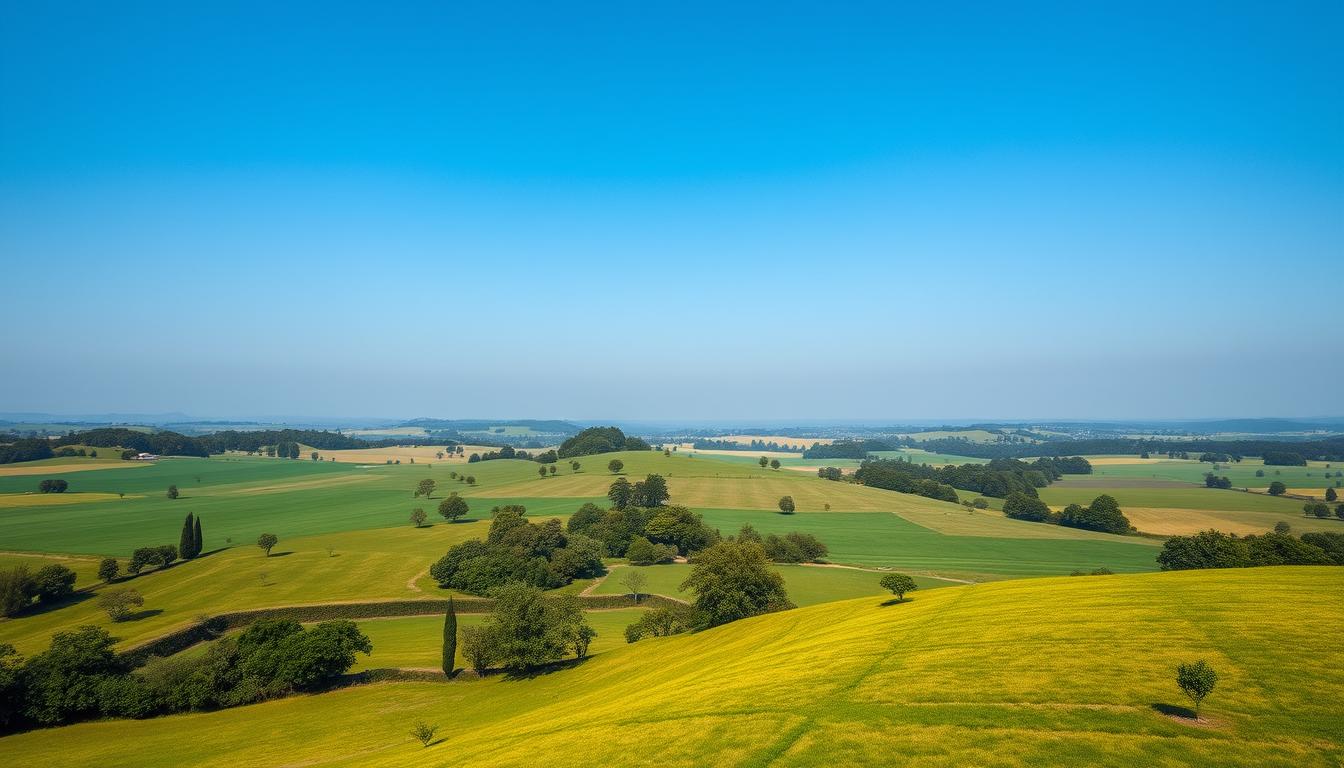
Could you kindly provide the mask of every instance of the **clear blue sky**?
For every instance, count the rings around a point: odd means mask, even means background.
[[[6,320],[0,338],[0,410],[184,412],[216,416],[356,414],[664,419],[1155,417],[1340,414],[1344,360],[1344,3],[901,4],[897,3],[469,3],[27,3],[3,0],[0,13],[0,259]]]

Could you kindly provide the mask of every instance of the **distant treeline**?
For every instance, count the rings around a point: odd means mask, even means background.
[[[560,420],[512,420],[496,421],[432,419],[427,418],[408,421],[400,425],[404,427],[417,427],[430,431],[443,431],[447,430],[472,432],[487,431],[502,427],[516,427],[527,428],[535,432],[570,435],[579,432],[579,427],[569,422]]]
[[[162,455],[203,457],[228,451],[257,452],[269,446],[300,444],[319,450],[339,450],[372,448],[414,444],[449,444],[442,441],[432,443],[412,438],[403,438],[369,441],[330,431],[292,429],[245,431],[227,430],[200,436],[188,436],[169,431],[143,432],[122,428],[98,428],[64,436],[55,441],[53,445],[84,445],[96,447],[117,447]],[[11,446],[0,447],[0,457],[10,451]],[[25,445],[34,441],[19,441]],[[31,459],[10,459],[16,461]]]
[[[781,452],[793,451],[798,450],[790,445],[782,445],[774,441],[751,440],[749,444],[715,439],[701,438],[693,441],[693,447],[698,450],[764,451]]]
[[[826,444],[816,443],[803,452],[803,458],[810,459],[837,459],[841,458],[862,460],[868,458],[869,453],[877,451],[887,451],[894,450],[895,446],[887,442],[876,440],[847,440]]]
[[[0,464],[38,460],[52,458],[54,454],[49,440],[42,438],[21,438],[16,435],[0,435]]]
[[[1307,460],[1344,461],[1344,437],[1332,437],[1320,440],[1294,441],[1258,439],[1234,440],[1180,440],[1104,438],[1100,439],[1062,440],[1031,444],[978,443],[962,438],[943,438],[921,442],[902,441],[906,444],[932,452],[990,459],[1041,456],[1126,454],[1186,454],[1211,453],[1244,456],[1265,457],[1266,463],[1287,464],[1300,464]]]
[[[955,489],[971,491],[987,496],[1003,498],[1017,492],[1033,499],[1038,496],[1037,488],[1045,487],[1065,474],[1087,474],[1092,472],[1091,464],[1081,457],[1043,458],[1029,463],[1013,459],[995,459],[986,464],[968,464],[936,468],[897,459],[869,460],[864,462],[854,474],[854,481],[865,485],[954,502],[960,501]],[[823,469],[821,476],[830,477]]]

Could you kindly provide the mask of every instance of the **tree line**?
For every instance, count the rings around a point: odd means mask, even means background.
[[[1029,463],[1014,459],[996,459],[984,464],[949,465],[937,468],[900,459],[869,459],[849,478],[836,468],[822,467],[817,474],[825,479],[848,480],[873,487],[920,495],[944,501],[958,502],[957,488],[1003,499],[1016,492],[1035,499],[1038,495],[1037,488],[1045,487],[1065,474],[1086,474],[1091,472],[1091,464],[1081,457],[1041,458]]]
[[[1210,530],[1187,536],[1172,536],[1165,542],[1156,559],[1163,570],[1175,570],[1248,567],[1282,565],[1344,565],[1344,532],[1309,532],[1294,537],[1287,523],[1279,523],[1274,531],[1263,534],[1242,536]]]

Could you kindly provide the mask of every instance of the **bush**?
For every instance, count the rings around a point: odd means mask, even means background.
[[[633,565],[649,565],[672,562],[677,554],[676,548],[670,545],[654,544],[642,536],[636,536],[631,541],[626,551],[625,555]]]
[[[771,561],[787,563],[820,562],[828,555],[828,548],[812,534],[791,532],[781,537],[771,534],[761,542],[767,556]]]
[[[687,605],[677,604],[653,609],[644,612],[638,621],[626,627],[624,634],[627,643],[633,643],[645,637],[660,637],[683,633],[691,630],[695,625],[696,618],[694,609]]]
[[[989,505],[987,500],[983,498],[975,498],[971,503],[974,509],[987,509]]]

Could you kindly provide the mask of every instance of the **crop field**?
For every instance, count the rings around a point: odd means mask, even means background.
[[[884,574],[879,571],[809,565],[777,565],[773,568],[783,576],[789,597],[796,605],[803,606],[864,596],[875,596],[887,594],[878,583]],[[620,581],[632,567],[648,579],[641,593],[664,595],[680,599],[689,599],[689,595],[678,588],[691,572],[691,566],[686,564],[665,564],[650,566],[626,566],[613,569],[610,575],[597,586],[593,593],[615,595],[630,594],[628,589]],[[923,590],[956,585],[956,582],[914,575],[917,585]]]
[[[1327,639],[1344,620],[1343,579],[1336,568],[1279,568],[1192,572],[1003,582],[917,592],[902,605],[871,596],[750,619],[709,631],[613,648],[562,674],[431,683],[382,683],[216,712],[131,721],[102,721],[6,737],[6,756],[17,764],[81,764],[111,766],[298,764],[327,766],[530,765],[543,753],[550,765],[691,763],[725,765],[888,765],[896,753],[909,765],[1128,766],[1140,763],[1323,768],[1344,761],[1335,703],[1344,697],[1344,657]],[[1176,663],[1205,658],[1220,674],[1218,688],[1205,704],[1206,727],[1197,728],[1166,715],[1186,705],[1172,679]],[[423,750],[405,731],[418,719],[443,724],[442,742]]]

